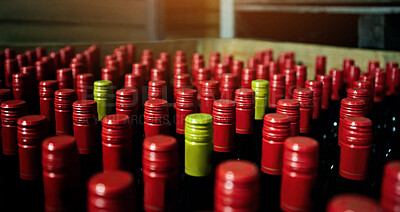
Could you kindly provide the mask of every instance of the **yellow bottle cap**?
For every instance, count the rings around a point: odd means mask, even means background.
[[[252,89],[254,90],[255,94],[255,120],[262,120],[265,114],[268,109],[269,103],[268,104],[269,96],[269,82],[266,80],[259,79],[257,80],[253,80],[252,83]]]
[[[211,159],[213,144],[213,133],[212,116],[208,114],[200,113],[189,114],[185,119],[185,173],[191,176],[200,177],[210,175],[212,167]]]

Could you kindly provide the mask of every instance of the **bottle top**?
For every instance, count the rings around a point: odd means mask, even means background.
[[[330,70],[330,75],[332,78],[332,94],[331,99],[334,100],[341,100],[340,91],[343,87],[344,83],[344,71],[340,70],[332,69],[334,70]]]
[[[61,68],[63,69],[58,69],[57,72],[57,80],[60,81],[64,81],[71,80],[72,78],[72,69],[70,68]]]
[[[326,56],[324,55],[317,55],[316,60],[316,74],[319,75],[323,75],[325,74],[326,60]]]
[[[356,212],[361,212],[366,211],[373,212],[377,212],[381,211],[381,210],[378,203],[377,203],[371,198],[357,194],[342,194],[340,195],[335,197],[329,201],[326,211],[329,212],[349,212],[347,211]]]
[[[400,163],[399,159],[394,161],[387,162],[384,168],[382,184],[381,189],[381,204],[382,208],[386,211],[395,211],[399,204],[400,203],[399,199],[400,193],[399,194],[400,170]]]
[[[76,79],[77,83],[77,87],[78,87],[81,88],[79,87],[93,86],[94,81],[94,77],[92,73],[81,73],[77,75]]]
[[[231,88],[235,88],[236,86],[236,75],[231,73],[224,73],[221,80],[221,87]]]
[[[252,57],[249,57],[247,60],[247,68],[251,69],[255,69],[257,64],[258,64],[256,58]]]
[[[44,126],[47,122],[47,120],[45,116],[41,115],[28,115],[26,116],[22,116],[24,117],[19,118],[17,124],[22,127],[34,127],[39,125]]]
[[[241,88],[235,90],[235,98],[236,108],[239,109],[254,109],[255,103],[255,92],[251,89]]]
[[[194,89],[186,88],[182,88],[177,90],[176,104],[176,108],[182,109],[193,110],[193,112],[196,112],[197,110],[197,91]]]
[[[354,65],[350,66],[350,67],[348,71],[347,76],[346,82],[350,88],[353,84],[353,82],[358,80],[360,75],[360,68],[357,66]]]
[[[129,125],[129,116],[122,114],[111,114],[113,115],[108,115],[103,118],[102,120],[103,128],[105,127],[108,128],[112,128],[122,126]]]
[[[350,70],[350,67],[354,65],[354,60],[350,58],[345,58],[343,61],[343,71],[347,72],[348,71]]]
[[[295,88],[293,92],[293,99],[299,101],[300,105],[300,107],[309,108],[313,108],[313,91],[307,88]]]
[[[28,86],[29,85],[28,79],[29,81],[28,77],[30,77],[26,74],[22,73],[17,73],[12,75],[12,87],[15,88],[21,87],[23,88]]]
[[[260,64],[259,63],[256,67],[256,79],[261,79],[268,80],[269,78],[269,72],[266,65]]]
[[[16,55],[16,51],[14,49],[10,48],[5,48],[7,49],[4,49],[5,58],[7,59],[11,59],[15,58]]]
[[[1,105],[2,112],[6,112],[7,110],[16,109],[20,109],[25,108],[26,104],[26,102],[22,100],[7,100],[9,101],[2,102]]]
[[[372,145],[372,123],[370,119],[363,117],[347,117],[341,121],[340,126],[341,130],[342,130],[341,134],[341,138],[339,138],[339,146],[342,142],[343,143],[357,147],[358,146],[368,146]]]
[[[129,173],[124,171],[107,171],[109,172],[99,173],[90,178],[88,184],[88,189],[89,195],[93,195],[102,197],[106,198],[119,199],[124,199],[124,197],[128,197],[133,195],[135,180],[133,176]]]
[[[256,166],[252,163],[247,161],[242,161],[230,160],[222,163],[217,167],[216,172],[216,182],[221,184],[227,190],[234,190],[235,186],[227,186],[227,184],[221,182],[230,182],[236,184],[242,185],[247,187],[254,188],[255,185],[252,183],[258,183],[260,177],[259,172]]]
[[[269,80],[270,78],[269,82],[270,88],[281,88],[285,86],[285,75],[283,74],[272,74],[271,76],[270,74]]]
[[[368,90],[363,88],[351,88],[347,89],[347,94],[348,98],[359,98],[365,101],[365,102],[368,106],[369,101],[368,92]]]
[[[192,142],[200,143],[204,143],[212,141],[213,133],[213,127],[212,116],[208,114],[200,113],[194,113],[187,116],[186,115],[185,122],[185,138],[186,140],[190,140]]]
[[[205,97],[219,99],[220,94],[219,87],[219,82],[216,80],[210,80],[202,82],[202,88],[201,93],[202,97]]]
[[[372,73],[376,70],[375,69],[379,67],[380,65],[379,61],[374,61],[372,60],[368,62],[368,73],[370,74],[374,74]]]
[[[9,89],[0,89],[0,105],[1,103],[2,102],[9,99],[10,97],[11,99],[11,90]]]
[[[269,71],[269,75],[276,74],[280,73],[279,72],[278,63],[274,61],[271,61],[269,64],[269,68],[268,66]]]
[[[375,76],[374,97],[374,102],[381,102],[383,101],[385,96],[385,91],[386,77],[386,73],[385,71],[384,73],[382,68],[376,68],[375,71],[374,78]]]
[[[395,67],[397,68],[392,68],[391,71],[386,73],[387,75],[387,82],[388,88],[386,91],[386,95],[396,95],[396,96],[400,95],[400,68],[399,68]]]
[[[145,108],[144,114],[144,118],[145,122],[151,123],[155,123],[160,124],[158,123],[163,123],[168,120],[164,120],[168,118],[168,103],[166,100],[160,99],[153,99],[145,102],[144,106]]]
[[[289,115],[290,119],[290,122],[294,123],[299,121],[300,119],[300,104],[297,100],[291,99],[280,99],[282,100],[278,100],[277,107],[277,113]]]
[[[256,79],[256,74],[255,69],[248,68],[244,68],[242,71],[241,82],[241,86],[244,88],[250,88],[251,86],[251,82]]]
[[[251,84],[252,84],[252,88],[255,92],[255,95],[258,96],[262,96],[262,97],[268,94],[269,86],[269,82],[267,80],[257,79],[258,80],[253,80]]]
[[[47,119],[45,116],[41,115],[28,115],[20,118],[17,120],[18,128],[17,133],[18,143],[25,145],[34,145],[40,147],[42,140],[47,137],[48,133],[47,128]],[[24,147],[24,146],[21,148],[30,148],[28,147]]]
[[[218,99],[220,100],[215,100],[213,103],[213,107],[212,114],[214,123],[219,123],[234,124],[235,122],[235,102],[231,100],[225,99]]]
[[[390,62],[390,61],[386,63],[386,72],[390,72],[393,68],[398,68],[399,66],[400,65],[396,62]],[[380,66],[378,65],[376,68],[377,68]]]
[[[94,87],[102,90],[107,90],[112,89],[112,82],[107,80],[99,80],[94,82]]]
[[[58,91],[58,81],[54,80],[44,80],[39,82],[39,96],[45,98],[50,98],[54,97],[54,94],[57,89]]]
[[[187,65],[186,63],[177,63],[176,65],[175,63],[174,71],[174,75],[183,74],[188,74],[188,70]]]
[[[54,172],[61,172],[70,171],[70,168],[76,168],[77,165],[79,165],[77,148],[75,140],[73,136],[65,135],[57,136],[50,137],[44,140],[42,144],[42,163],[43,171]]]
[[[317,172],[318,166],[318,150],[319,152],[318,142],[312,138],[300,136],[296,136],[292,137],[288,137],[284,143],[283,164],[283,169],[286,169],[306,173],[313,173]]]
[[[271,140],[277,142],[283,142],[285,138],[287,138],[290,134],[290,118],[288,115],[277,113],[269,113],[264,116],[263,125],[263,131],[262,129],[263,137],[264,139]]]
[[[322,104],[321,108],[324,110],[329,109],[330,101],[332,93],[332,77],[330,76],[321,75],[317,75],[317,80],[322,82]]]
[[[152,68],[151,71],[151,80],[154,81],[161,80],[165,80],[166,76],[165,69],[156,68]]]
[[[155,171],[169,172],[174,171],[178,168],[179,164],[178,153],[178,146],[177,141],[174,137],[165,135],[157,135],[147,138],[145,138],[143,142],[143,169],[149,169]]]
[[[349,116],[365,116],[367,112],[367,106],[364,100],[357,98],[345,98],[341,100],[340,117],[342,119]]]
[[[133,63],[132,66],[132,74],[134,74],[138,75],[143,76],[144,71],[145,67],[143,64],[139,63]]]

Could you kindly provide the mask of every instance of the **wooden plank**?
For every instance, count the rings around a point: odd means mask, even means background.
[[[235,11],[248,12],[277,12],[300,13],[304,14],[309,13],[314,13],[337,14],[352,14],[357,15],[361,14],[368,15],[381,15],[400,14],[400,6],[384,6],[380,7],[358,6],[308,6],[290,5],[292,6],[284,5],[278,5],[256,4],[239,4],[235,6]]]
[[[268,4],[358,4],[362,5],[369,4],[381,4],[396,3],[400,3],[400,0],[235,0],[236,3],[239,4],[257,3]]]
[[[147,36],[144,26],[124,25],[118,25],[114,24],[110,25],[99,25],[95,24],[91,25],[56,23],[26,22],[0,22],[0,32],[0,41],[4,43],[11,42],[19,42],[23,43],[30,42],[89,42],[97,43],[95,42],[134,40],[146,40]]]
[[[372,50],[351,48],[337,47],[320,45],[304,44],[299,43],[277,42],[263,41],[240,39],[206,39],[202,44],[203,52],[205,52],[205,57],[208,58],[211,51],[219,51],[223,54],[232,54],[235,59],[246,61],[248,57],[253,57],[256,51],[264,50],[268,48],[273,49],[275,58],[276,59],[277,55],[286,51],[293,51],[295,54],[297,63],[301,63],[308,66],[308,79],[313,79],[315,74],[315,59],[317,55],[323,54],[327,56],[327,70],[335,68],[341,69],[343,60],[346,57],[353,58],[362,71],[367,71],[368,61],[371,60],[376,60],[380,61],[381,66],[390,61],[400,61],[400,52],[390,51]]]
[[[70,0],[66,1],[38,0],[31,1],[21,0],[15,0],[11,1],[0,1],[0,20],[7,21],[11,20],[26,21],[47,21],[78,24],[79,23],[102,23],[139,24],[144,24],[146,21],[146,9],[145,0],[115,0],[111,1],[107,0],[98,0],[94,1],[90,0]]]

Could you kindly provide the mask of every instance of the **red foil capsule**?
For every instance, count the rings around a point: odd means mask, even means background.
[[[36,72],[36,78],[38,82],[45,80],[49,80],[50,78],[51,71],[49,69],[49,62],[45,61],[37,61],[35,62]]]
[[[151,70],[151,78],[149,78],[153,81],[160,80],[166,80],[165,74],[166,76],[165,69],[160,69],[154,68],[152,69]]]
[[[228,55],[224,55],[222,59],[222,63],[228,66],[228,70],[230,70],[232,65],[233,60],[233,56],[229,54]]]
[[[371,90],[372,88],[370,84],[370,82],[366,81],[355,81],[354,80],[352,88],[362,89],[366,89],[367,91],[367,98],[366,102],[370,109],[373,105],[373,90]],[[354,97],[349,96],[349,97],[354,98]]]
[[[198,112],[197,111],[198,106],[197,99],[197,90],[187,88],[177,89],[177,96],[175,105],[176,109],[176,132],[179,134],[184,134],[185,126],[185,119],[187,115]]]
[[[212,79],[215,79],[216,68],[218,64],[220,61],[220,54],[217,52],[212,52],[209,59],[209,67],[211,71]]]
[[[27,66],[28,64],[28,60],[26,56],[27,55],[22,54],[18,54],[16,57],[17,62],[19,67]]]
[[[123,114],[114,114],[105,116],[102,120],[102,130],[101,134],[102,138],[103,165],[103,169],[105,172],[115,170],[131,170],[132,160],[132,137],[131,124],[128,116]]]
[[[363,100],[368,107],[369,100],[368,91],[369,90],[362,88],[350,88],[348,89],[347,90],[347,97],[350,98],[358,98]]]
[[[369,61],[368,64],[368,74],[373,75],[376,68],[379,68],[380,65],[379,61]]]
[[[148,81],[150,80],[150,71],[152,67],[153,62],[153,58],[152,55],[142,55],[141,64],[145,67],[143,75],[147,82]]]
[[[316,69],[316,76],[319,75],[325,75],[326,69],[326,56],[324,55],[318,55],[316,58],[315,71]]]
[[[246,68],[242,70],[241,83],[241,87],[243,88],[247,88],[251,89],[251,82],[256,79],[256,71],[254,69]]]
[[[127,88],[123,89],[119,89],[116,93],[116,114],[124,114],[129,116],[131,125],[132,127],[133,133],[136,133],[137,129],[137,127],[135,124],[138,118],[138,108],[139,104],[138,99],[138,93],[136,89],[132,89]]]
[[[95,175],[89,180],[88,185],[88,198],[87,209],[89,212],[108,211],[134,211],[136,207],[135,198],[135,180],[133,176],[128,172],[122,171],[110,171],[103,173],[99,173]]]
[[[220,85],[220,89],[221,99],[227,99],[234,100],[235,95],[236,83],[236,75],[230,73],[226,73],[224,74],[223,74]]]
[[[277,106],[277,113],[282,114],[288,115],[290,118],[290,136],[295,136],[299,135],[300,131],[300,104],[297,100],[289,99],[282,99],[278,101]]]
[[[313,119],[319,119],[321,111],[322,99],[322,82],[313,80],[306,81],[305,86],[305,87],[313,91]]]
[[[282,179],[281,187],[280,206],[283,211],[311,211],[311,193],[317,177],[318,161],[318,142],[311,138],[307,137],[296,136],[287,138],[284,143],[284,145]]]
[[[258,64],[256,67],[256,79],[260,79],[269,80],[269,75],[268,66],[262,64]]]
[[[357,98],[359,99],[351,98],[345,98],[341,100],[341,107],[339,113],[339,122],[338,137],[340,137],[342,133],[341,124],[344,119],[348,117],[353,117],[366,116],[367,112],[367,105],[366,105],[364,100]]]
[[[204,62],[201,58],[201,60],[193,60],[192,67],[192,75],[195,76],[199,73],[197,73],[198,71],[198,69],[203,68],[204,68],[205,64],[204,66]]]
[[[173,86],[174,92],[174,100],[176,100],[177,95],[177,91],[180,89],[185,88],[189,88],[191,87],[190,76],[189,74],[178,74],[180,75],[175,75],[174,78]]]
[[[354,60],[349,58],[345,58],[343,61],[343,66],[342,70],[344,71],[344,82],[347,83],[349,73],[351,66],[354,66]]]
[[[293,93],[293,99],[298,101],[300,104],[300,133],[310,133],[311,131],[311,120],[313,113],[313,91],[309,89],[305,88],[296,88]]]
[[[368,165],[370,153],[372,145],[372,123],[370,119],[363,117],[346,117],[341,123],[340,127],[342,131],[339,138],[340,154],[340,158],[339,173],[342,177],[353,180],[365,180],[367,177]]]
[[[347,84],[347,88],[348,88],[352,87],[353,83],[353,82],[358,80],[360,75],[360,68],[357,66],[350,66],[349,70],[347,74],[347,81],[346,79]]]
[[[236,85],[239,85],[241,82],[242,71],[244,66],[243,61],[238,60],[234,60],[232,63],[231,69],[231,73],[235,75],[236,75]]]
[[[76,94],[75,90],[71,89],[61,89],[54,92],[54,98],[55,120],[56,131],[56,135],[72,135],[73,133],[72,109],[72,105],[75,100],[76,102]]]
[[[19,118],[17,122],[18,126],[17,132],[19,159],[20,178],[24,180],[40,180],[42,175],[41,158],[41,145],[43,140],[48,136],[47,121],[46,117],[42,115],[30,115]]]
[[[231,100],[223,99],[218,100],[214,101],[212,114],[213,118],[213,137],[214,151],[219,152],[229,152],[233,151],[234,147],[235,124],[236,120],[235,107],[235,102]]]
[[[386,75],[386,82],[387,86],[386,93],[387,96],[393,95],[397,96],[400,95],[400,68],[392,68],[391,72],[387,72]]]
[[[201,97],[202,84],[203,82],[211,79],[211,73],[210,69],[205,68],[201,68],[197,70],[197,76],[195,78],[195,82],[193,82],[193,84],[197,90],[198,92],[198,99],[202,98]]]
[[[219,212],[230,211],[252,211],[250,212],[258,211],[259,207],[260,179],[259,173],[256,165],[247,161],[239,161],[231,160],[222,163],[216,167],[216,172],[214,194],[215,197],[214,206],[215,211]]]
[[[373,212],[378,212],[382,211],[378,203],[373,199],[366,196],[363,196],[359,194],[342,194],[340,195],[335,197],[330,200],[327,206],[326,212],[347,212],[345,211],[360,212],[366,211]]]
[[[211,80],[207,81],[204,81],[202,84],[202,88],[200,104],[200,112],[203,113],[212,114],[213,102],[218,99],[220,98],[219,86],[219,82],[215,80]]]
[[[262,148],[261,167],[261,171],[268,174],[273,175],[282,175],[283,148],[285,139],[290,136],[290,118],[288,115],[276,113],[269,113],[264,116],[263,121],[263,131]]]
[[[10,89],[0,89],[0,106],[1,104],[1,103],[11,99],[12,97],[12,93]],[[0,133],[1,131],[1,114],[0,116]],[[0,136],[0,143],[2,139],[1,138]],[[0,109],[1,111],[1,106]]]
[[[1,118],[2,126],[1,131],[3,154],[8,155],[18,155],[17,127],[17,120],[22,116],[26,115],[27,106],[25,101],[19,100],[8,100],[10,101],[5,101],[1,103]]]
[[[97,122],[98,118],[97,109],[97,103],[92,100],[79,100],[74,102],[72,106],[73,108],[73,115],[72,113],[74,135],[77,145],[79,154],[91,154],[96,152],[98,127]]]
[[[78,74],[76,80],[76,91],[78,100],[94,99],[93,98],[93,89],[94,77],[92,73],[81,73],[83,74]]]
[[[149,81],[148,84],[148,100],[157,99],[162,99],[167,100],[167,85],[166,81],[162,80],[158,80],[154,81]]]
[[[282,53],[278,55],[278,62],[279,72],[282,72],[284,70],[286,57],[285,54]]]
[[[141,76],[137,74],[126,74],[125,77],[125,88],[134,89],[136,89],[138,93],[138,107],[141,108],[142,108],[142,98],[143,94],[142,87],[142,83]]]
[[[386,77],[386,72],[383,72],[383,69],[379,68],[378,67],[375,71],[374,78],[375,76],[374,93],[374,103],[378,103],[383,101],[385,97],[385,93]]]
[[[284,66],[282,70],[281,68],[281,72],[282,72],[286,69],[293,69],[295,64],[295,63],[294,59],[290,58],[285,58]]]
[[[285,97],[285,75],[281,74],[275,74],[270,76],[269,87],[269,108],[271,108],[276,109],[278,100],[286,98]]]
[[[149,137],[162,134],[168,134],[169,128],[169,122],[168,103],[166,100],[160,99],[153,99],[145,102],[144,107],[144,127],[145,137]]]
[[[249,57],[247,60],[247,68],[250,69],[255,69],[257,64],[258,64],[256,58],[252,57]]]
[[[23,100],[27,101],[30,97],[31,91],[29,85],[29,80],[28,75],[21,73],[17,73],[12,75],[12,87],[14,99],[19,100]]]
[[[330,75],[332,78],[332,93],[331,100],[332,100],[336,101],[341,99],[342,97],[340,93],[344,86],[344,72],[345,71],[333,69],[335,70],[330,70]]]
[[[306,79],[307,79],[307,67],[303,65],[296,65],[295,64],[294,69],[296,73],[296,88],[304,88]]]
[[[257,51],[255,55],[256,61],[257,59],[258,64],[264,64],[264,60],[265,52],[263,51]]]
[[[71,202],[78,202],[79,186],[79,159],[74,138],[71,136],[56,136],[45,139],[42,144],[42,159],[43,179],[46,211],[76,211],[77,204],[71,204]]]
[[[45,49],[42,47],[38,47],[35,49],[36,55],[38,59],[39,60],[47,55],[46,49]]]
[[[316,80],[320,81],[322,84],[322,94],[321,109],[324,110],[328,110],[330,106],[330,101],[332,93],[332,78],[331,76],[321,75],[317,75]]]
[[[61,60],[60,53],[58,52],[51,52],[49,56],[53,61],[53,69],[56,70],[61,68]]]
[[[187,65],[186,63],[179,63],[175,65],[174,70],[174,75],[183,74],[188,74],[188,70]]]
[[[7,88],[11,88],[12,86],[12,75],[19,72],[18,63],[16,59],[6,59],[4,62],[4,68],[5,84]]]
[[[46,81],[41,81],[39,84],[39,88],[40,114],[45,116],[47,118],[48,122],[51,122],[55,120],[54,105],[54,94],[57,89],[58,91],[58,81],[54,80],[44,80]]]
[[[74,88],[73,83],[72,69],[70,68],[64,68],[62,69],[58,69],[57,72],[57,80],[59,83],[59,88],[62,89],[72,89]]]
[[[16,51],[15,50],[10,48],[5,48],[7,49],[4,49],[5,58],[8,59],[15,59],[16,55]]]
[[[28,86],[31,90],[29,91],[32,92],[37,89],[36,72],[36,70],[34,66],[25,66],[20,68],[20,73],[22,73],[28,75]]]
[[[254,116],[255,110],[255,93],[252,89],[240,88],[241,89],[236,89],[235,93],[236,113],[236,133],[241,134],[250,134],[252,133],[254,128],[253,123]]]
[[[399,66],[400,65],[396,62],[387,62],[386,65],[386,90],[388,90],[390,85],[391,79],[393,68],[398,68]],[[374,75],[374,72],[376,69],[377,68],[379,68],[379,66],[374,68],[372,72],[371,70],[371,75]]]
[[[217,82],[221,82],[221,81],[223,74],[228,73],[229,73],[229,70],[227,65],[223,64],[218,64],[216,67],[215,76],[215,80],[219,81]]]
[[[41,61],[43,61],[46,67],[47,72],[45,76],[49,78],[46,79],[56,79],[57,76],[56,75],[57,70],[55,68],[54,63],[52,58],[46,56],[42,58]]]
[[[106,80],[111,81],[113,86],[115,87],[119,87],[118,84],[118,70],[114,68],[103,68],[101,71],[101,78],[102,80]]]
[[[143,77],[144,72],[145,74],[145,69],[144,65],[138,63],[134,63],[133,65],[132,63],[132,74],[135,74]]]
[[[125,51],[121,51],[119,48],[115,53],[116,59],[117,60],[119,65],[118,70],[118,76],[123,76],[127,70],[128,65],[127,62],[127,55]]]
[[[31,50],[27,50],[26,52],[25,50],[25,54],[27,58],[28,64],[30,66],[34,66],[35,63],[37,59],[36,54],[36,52]]]
[[[285,69],[283,72],[283,73],[285,77],[285,98],[289,99],[292,98],[293,94],[293,91],[296,87],[297,80],[296,77],[296,71],[292,69]]]
[[[176,211],[178,204],[178,170],[179,166],[178,151],[178,145],[176,140],[174,137],[163,135],[159,135],[144,139],[143,143],[143,155],[142,160],[143,164],[144,196],[144,211]]]
[[[86,72],[86,68],[84,64],[82,63],[72,63],[71,62],[70,67],[72,71],[73,84],[75,90],[76,88],[77,77],[80,73],[81,74]]]
[[[135,60],[135,57],[136,49],[134,44],[128,44],[126,45],[127,53],[127,60],[128,64],[133,64]]]
[[[272,60],[269,64],[268,68],[269,70],[269,76],[273,75],[274,74],[279,74],[280,72],[279,68],[279,64],[277,62],[273,61]]]
[[[381,188],[381,195],[380,204],[384,212],[385,211],[396,211],[397,209],[400,205],[400,195],[398,191],[399,191],[400,179],[400,163],[399,159],[394,161],[387,162],[384,168],[382,183]]]

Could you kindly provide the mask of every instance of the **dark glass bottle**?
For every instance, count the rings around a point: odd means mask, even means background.
[[[264,116],[264,120],[262,146],[261,169],[261,197],[262,201],[261,206],[262,211],[279,211],[280,202],[279,202],[281,183],[282,168],[284,140],[290,136],[290,118],[288,115],[276,113],[269,113]]]
[[[222,99],[214,101],[213,106],[213,113],[212,111],[213,122],[213,167],[215,167],[220,163],[226,160],[234,158],[234,143],[236,115],[235,114],[235,102],[231,100],[227,99]]]
[[[384,211],[396,211],[400,204],[400,196],[398,192],[398,186],[400,182],[399,177],[398,177],[400,173],[400,162],[399,160],[395,160],[390,162],[389,162],[385,165],[383,173],[382,185],[380,190],[381,194],[380,203],[383,210]]]
[[[248,160],[252,162],[256,162],[256,148],[256,143],[253,137],[254,128],[253,124],[255,110],[254,107],[254,98],[255,92],[251,89],[240,88],[235,91],[236,115],[236,124],[235,145],[236,157],[240,160]]]
[[[317,178],[318,160],[318,143],[314,139],[307,137],[297,136],[287,138],[284,143],[283,158],[282,177],[280,201],[280,208],[285,211],[290,211],[294,208],[298,211],[312,211],[314,207],[313,205],[312,192]]]
[[[328,212],[343,212],[347,211],[362,212],[362,211],[377,212],[381,211],[381,209],[378,203],[373,199],[363,195],[355,194],[343,194],[335,197],[330,200],[327,206],[325,211]]]
[[[213,186],[214,178],[212,172],[212,150],[213,146],[212,139],[212,133],[213,129],[212,120],[212,116],[208,114],[198,113],[188,115],[185,119],[185,165],[184,186],[184,190],[181,199],[181,211],[211,210],[213,206]]]

